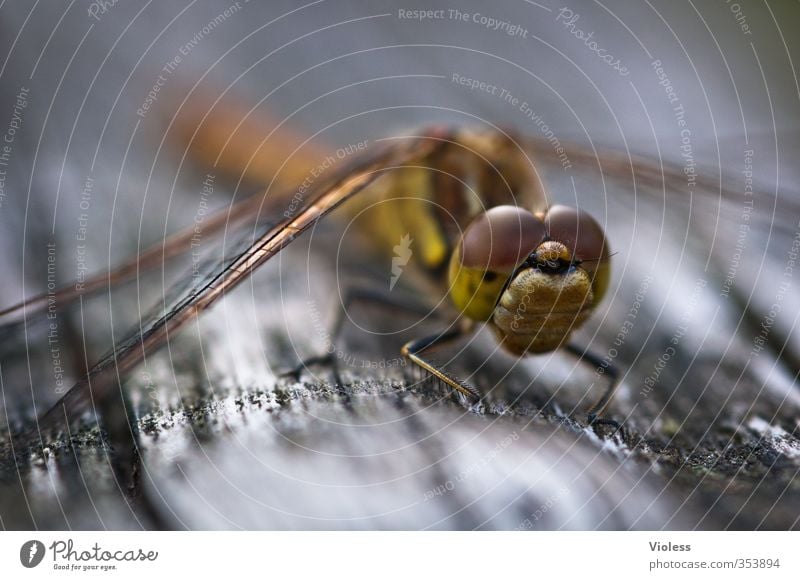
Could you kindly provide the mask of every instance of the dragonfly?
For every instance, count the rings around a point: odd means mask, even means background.
[[[401,355],[474,405],[482,399],[481,390],[445,371],[426,354],[485,325],[491,329],[500,347],[517,358],[561,349],[597,366],[601,359],[570,341],[572,334],[590,317],[609,287],[612,256],[607,238],[599,222],[580,208],[553,204],[536,166],[536,159],[550,150],[550,143],[493,125],[480,128],[437,126],[405,135],[378,139],[371,148],[330,169],[298,196],[296,188],[280,196],[252,195],[211,216],[204,225],[205,236],[236,231],[240,237],[224,257],[202,265],[203,275],[177,284],[154,313],[144,318],[131,334],[113,346],[56,404],[39,416],[34,426],[16,437],[15,446],[42,446],[44,433],[66,428],[112,399],[120,380],[147,356],[166,344],[168,338],[207,310],[295,240],[335,210],[351,216],[388,199],[402,200],[390,213],[378,214],[380,219],[367,220],[363,228],[377,250],[389,256],[401,238],[413,240],[421,259],[415,261],[419,281],[444,293],[458,321],[442,332],[409,341],[403,346]],[[79,292],[73,284],[55,294],[60,307],[84,295],[116,285],[189,250],[193,229],[175,233],[119,267],[84,281]],[[638,183],[655,187],[681,179],[683,170],[622,153],[598,153],[594,150],[568,145],[566,149],[575,166],[599,167],[611,176],[635,176]],[[617,423],[602,416],[619,384],[618,374],[612,366],[606,370],[608,385],[587,412],[589,424]],[[41,294],[0,312],[0,325],[17,322],[45,309],[49,297]],[[327,357],[315,357],[300,364],[332,361]],[[218,127],[211,133],[229,135]],[[364,293],[353,298],[373,298]]]

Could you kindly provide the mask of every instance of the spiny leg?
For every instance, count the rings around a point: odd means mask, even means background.
[[[620,384],[619,375],[617,368],[597,355],[585,349],[572,344],[567,344],[566,350],[577,357],[580,361],[592,364],[595,368],[604,368],[604,374],[608,376],[609,381],[607,387],[599,398],[590,408],[587,415],[587,420],[590,426],[609,425],[620,431],[621,435],[625,437],[624,431],[621,425],[616,421],[604,418],[602,416]]]
[[[466,397],[473,404],[479,402],[482,397],[480,392],[470,385],[457,379],[422,356],[424,351],[441,346],[454,341],[464,336],[472,330],[472,324],[462,324],[455,328],[406,343],[401,350],[401,354],[415,364]]]
[[[347,311],[355,302],[369,303],[398,308],[417,315],[426,316],[430,314],[430,309],[409,299],[398,298],[369,288],[353,287],[346,290],[341,306],[337,311],[330,333],[334,346],[339,340],[345,323],[347,319]],[[310,366],[327,366],[331,368],[334,380],[340,386],[342,383],[339,371],[338,357],[335,349],[325,354],[313,356],[300,361],[295,367],[278,375],[282,378],[291,378],[296,381],[300,378],[301,373]]]

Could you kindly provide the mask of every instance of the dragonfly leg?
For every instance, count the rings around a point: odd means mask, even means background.
[[[153,502],[142,483],[142,474],[143,468],[140,450],[140,434],[131,402],[126,393],[122,392],[120,397],[111,396],[101,398],[99,405],[102,419],[101,425],[111,446],[107,456],[118,487],[130,497],[140,513],[148,519],[153,529],[168,529],[169,526]]]
[[[314,356],[301,360],[297,365],[290,369],[282,372],[278,376],[282,379],[291,379],[295,381],[299,381],[302,372],[309,367],[316,366],[334,366],[334,374],[339,375],[335,368],[337,367],[334,353],[326,353],[328,354]],[[335,380],[338,382],[338,375]]]
[[[572,344],[568,344],[565,349],[582,361],[590,364],[597,368],[602,368],[605,374],[608,378],[608,383],[604,391],[597,401],[592,405],[587,414],[587,420],[589,425],[593,427],[604,425],[608,425],[613,427],[620,432],[623,438],[625,437],[624,429],[620,423],[611,419],[607,419],[602,416],[620,384],[618,369],[612,364],[593,353],[587,350]]]
[[[479,402],[482,396],[478,390],[453,376],[427,359],[423,358],[423,353],[428,350],[454,341],[464,336],[471,330],[471,326],[462,325],[445,332],[442,332],[406,343],[401,350],[401,354],[415,364],[466,397],[473,404]]]
[[[330,333],[332,343],[336,344],[340,339],[344,325],[347,319],[347,311],[356,302],[376,304],[404,310],[410,313],[425,316],[430,315],[430,308],[409,299],[404,300],[369,288],[354,287],[346,290],[340,308],[337,312]],[[280,378],[290,378],[297,381],[304,370],[311,366],[331,366],[336,384],[342,384],[339,372],[339,358],[335,349],[325,354],[310,357],[301,361],[293,368],[280,374]]]

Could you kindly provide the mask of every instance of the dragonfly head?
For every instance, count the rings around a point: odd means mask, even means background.
[[[555,348],[586,319],[607,290],[609,275],[606,240],[602,228],[585,212],[565,206],[554,206],[544,214],[535,214],[518,207],[500,205],[475,218],[465,230],[460,246],[455,251],[450,263],[450,294],[454,303],[466,316],[475,320],[489,321],[507,348],[515,353],[548,351]]]

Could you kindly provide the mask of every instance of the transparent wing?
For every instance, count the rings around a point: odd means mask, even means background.
[[[28,320],[45,311],[48,305],[55,304],[59,308],[65,307],[82,296],[86,297],[134,278],[142,272],[162,264],[174,257],[181,255],[190,249],[195,232],[192,226],[172,235],[144,250],[134,258],[109,271],[87,278],[79,287],[73,282],[57,290],[51,295],[44,293],[32,297],[0,311],[0,327],[10,326]],[[261,195],[253,195],[227,208],[222,209],[210,217],[205,224],[204,232],[209,239],[225,231],[235,230],[238,225],[251,223],[261,206],[266,201]]]

